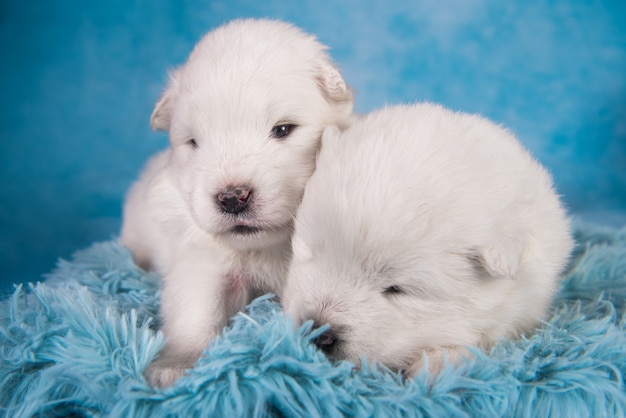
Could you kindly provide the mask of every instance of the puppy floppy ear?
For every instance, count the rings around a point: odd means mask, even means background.
[[[322,93],[326,100],[330,105],[330,118],[327,125],[338,125],[342,130],[351,125],[353,119],[352,115],[353,105],[353,96],[350,88],[343,79],[340,73],[332,64],[326,62],[321,65],[318,74],[317,81]]]
[[[518,273],[523,255],[523,245],[520,241],[506,237],[501,237],[497,242],[493,242],[489,245],[478,247],[475,253],[471,258],[478,263],[479,267],[491,276],[495,278],[503,278],[514,279]]]
[[[353,99],[351,90],[343,79],[339,71],[331,64],[326,63],[321,66],[318,78],[318,82],[326,99],[331,102],[340,103],[352,103]]]
[[[159,98],[156,103],[150,119],[150,125],[153,130],[169,130],[171,122],[172,113],[174,106],[174,104],[178,96],[179,88],[178,76],[179,70],[175,70],[170,73],[168,85],[166,89]]]

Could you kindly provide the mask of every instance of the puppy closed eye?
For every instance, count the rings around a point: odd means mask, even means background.
[[[189,145],[195,150],[198,149],[198,145],[196,140],[192,138],[193,139],[188,140],[187,143]]]
[[[391,296],[402,295],[406,293],[402,288],[396,285],[390,285],[392,286],[388,286],[383,289],[383,294],[386,296]]]
[[[273,127],[271,132],[271,136],[276,139],[283,139],[290,135],[296,127],[296,125],[294,124],[280,124]]]

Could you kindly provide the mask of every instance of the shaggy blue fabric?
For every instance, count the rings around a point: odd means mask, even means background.
[[[548,321],[535,333],[518,341],[502,341],[489,353],[476,352],[475,358],[457,367],[449,366],[434,380],[423,374],[407,381],[387,370],[371,367],[357,371],[348,362],[331,363],[308,342],[316,335],[307,324],[295,331],[269,295],[253,301],[246,312],[238,315],[191,372],[174,386],[162,391],[149,388],[141,374],[163,345],[163,337],[157,331],[158,277],[135,267],[127,250],[115,241],[98,244],[76,254],[71,262],[62,261],[46,282],[17,288],[12,297],[0,304],[0,412],[8,417],[57,416],[173,417],[210,416],[239,417],[245,416],[326,417],[353,416],[444,416],[597,417],[626,415],[626,331],[626,228],[618,230],[579,224],[576,228],[577,247]]]

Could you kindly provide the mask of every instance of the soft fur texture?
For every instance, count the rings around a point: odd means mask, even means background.
[[[153,129],[169,130],[171,147],[150,161],[140,179],[130,190],[125,206],[121,241],[133,251],[140,265],[153,268],[163,276],[162,329],[169,340],[163,352],[149,371],[152,383],[162,386],[170,384],[191,366],[232,316],[256,297],[270,291],[280,295],[291,253],[290,240],[293,219],[306,182],[313,171],[322,131],[327,126],[344,127],[350,119],[353,96],[321,44],[313,37],[286,23],[268,20],[238,20],[209,32],[197,45],[186,63],[172,73],[170,84],[156,105],[150,121]]]
[[[445,357],[453,361],[466,353],[466,346],[488,347],[500,338],[514,337],[533,329],[545,316],[572,247],[568,219],[553,188],[551,178],[508,131],[478,116],[450,111],[438,105],[426,103],[385,108],[363,117],[342,133],[335,128],[326,129],[316,169],[307,186],[297,217],[293,239],[294,253],[283,301],[286,310],[298,324],[310,319],[319,325],[330,324],[330,328],[317,342],[331,356],[358,362],[361,356],[380,361],[388,367],[414,374],[423,367],[425,354],[432,372],[442,369]]]
[[[245,313],[239,313],[188,375],[166,390],[150,389],[142,373],[163,345],[163,336],[154,329],[159,298],[158,277],[136,267],[128,251],[117,242],[97,244],[75,256],[71,262],[62,262],[45,283],[17,289],[12,298],[0,303],[0,415],[13,418],[38,416],[141,417],[164,417],[221,416],[227,417],[300,416],[339,416],[522,417],[623,417],[626,413],[626,314],[626,229],[617,230],[581,225],[574,229],[577,245],[546,324],[523,340],[502,340],[488,353],[477,352],[474,358],[456,367],[449,364],[432,383],[425,373],[404,381],[396,374],[381,368],[354,369],[349,362],[332,363],[309,342],[316,334],[309,334],[310,324],[294,332],[277,304],[265,298],[255,301]]]

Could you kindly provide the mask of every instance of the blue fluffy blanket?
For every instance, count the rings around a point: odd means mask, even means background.
[[[238,314],[188,375],[172,387],[162,391],[149,388],[141,374],[164,344],[156,320],[159,299],[158,277],[135,267],[128,252],[116,241],[97,244],[75,255],[71,262],[62,261],[46,282],[19,289],[0,305],[0,413],[10,417],[59,416],[181,417],[202,416],[240,417],[244,416],[327,417],[350,416],[513,416],[594,417],[626,415],[626,330],[626,228],[617,230],[581,225],[576,228],[577,247],[548,321],[536,333],[518,341],[502,341],[489,353],[477,353],[475,358],[457,367],[449,366],[433,381],[423,374],[407,381],[387,370],[372,368],[356,370],[347,362],[331,363],[309,343],[312,335],[306,325],[295,331],[282,315],[280,308],[268,295],[253,302],[245,313]]]

